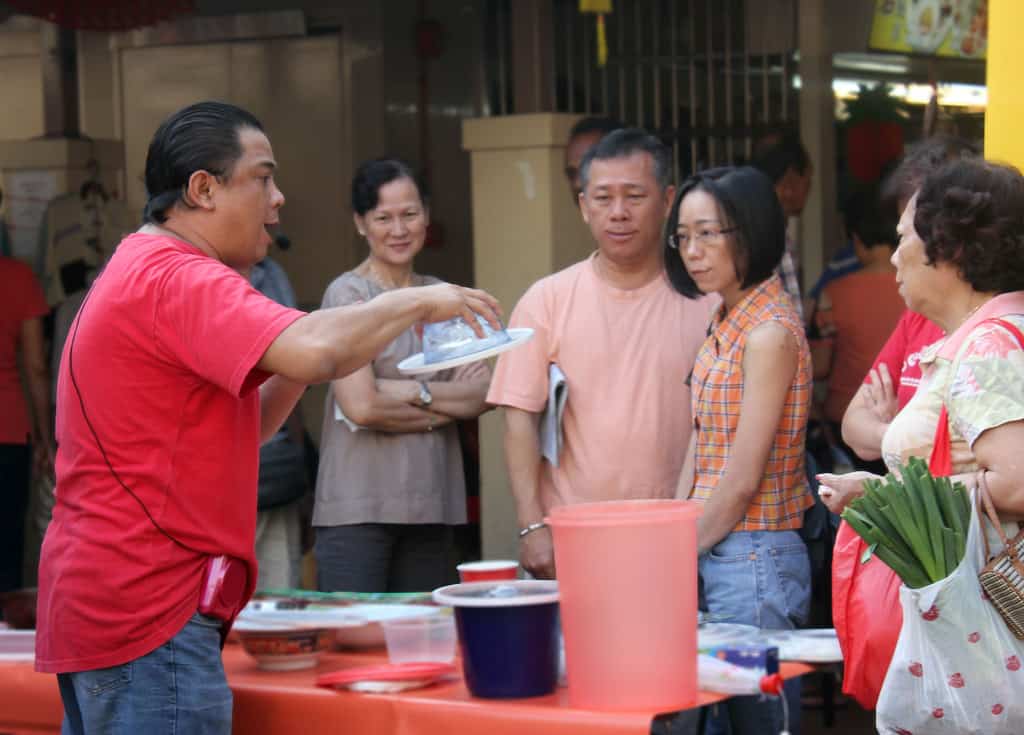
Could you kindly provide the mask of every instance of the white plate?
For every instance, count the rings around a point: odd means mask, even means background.
[[[759,640],[761,632],[756,626],[739,624],[723,623],[708,623],[698,627],[697,634],[697,642],[698,650],[706,650],[711,648],[755,643]]]
[[[789,631],[765,631],[765,639],[769,644],[778,646],[780,660],[797,661],[811,663],[826,663],[839,662],[844,660],[835,629],[802,629]]]
[[[27,630],[0,629],[0,662],[33,662],[35,658],[35,630]]]
[[[350,608],[316,608],[279,610],[253,607],[251,602],[239,615],[234,627],[242,631],[265,631],[288,630],[311,628],[324,628],[337,629],[364,626],[369,622],[367,618],[357,613],[350,612]]]
[[[492,357],[522,344],[530,340],[534,332],[533,328],[510,328],[506,330],[510,337],[509,341],[486,349],[438,362],[426,363],[423,351],[407,358],[398,363],[397,367],[400,372],[407,374],[417,374],[438,371],[454,367]]]
[[[706,650],[717,646],[735,647],[749,644],[778,647],[779,660],[813,663],[829,663],[842,661],[843,657],[836,633],[834,629],[816,629],[782,630],[759,629],[753,626],[723,623],[701,625],[697,632],[698,650]]]

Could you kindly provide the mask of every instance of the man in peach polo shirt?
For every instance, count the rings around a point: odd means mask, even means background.
[[[597,244],[597,251],[585,260],[535,283],[517,303],[509,326],[534,328],[534,338],[521,348],[506,353],[499,359],[487,401],[505,408],[505,453],[520,526],[520,562],[535,577],[552,578],[555,572],[550,532],[540,522],[552,507],[586,501],[673,497],[691,432],[690,397],[687,379],[705,335],[716,299],[687,300],[674,291],[665,276],[662,258],[662,227],[673,197],[670,152],[658,139],[639,129],[622,129],[609,134],[588,151],[581,164],[580,210]],[[562,421],[563,440],[556,464],[541,455],[541,416],[548,401],[552,362],[564,374],[568,393]]]

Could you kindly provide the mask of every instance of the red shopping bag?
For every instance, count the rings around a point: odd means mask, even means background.
[[[843,521],[838,531],[833,553],[832,580],[833,621],[843,654],[844,662],[843,693],[853,697],[865,709],[874,709],[893,655],[902,625],[902,614],[899,597],[900,578],[877,557],[871,556],[867,562],[860,563],[868,545]]]
[[[902,625],[902,612],[899,595],[902,582],[896,573],[874,556],[861,563],[869,547],[846,523],[842,521],[834,546],[832,576],[833,592],[833,620],[844,658],[843,693],[853,697],[864,708],[874,710],[897,643]],[[947,410],[943,404],[938,422],[928,468],[934,476],[949,476],[951,472],[951,451]]]

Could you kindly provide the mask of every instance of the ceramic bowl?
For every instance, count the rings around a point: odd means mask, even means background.
[[[273,671],[285,671],[311,668],[316,665],[321,655],[330,648],[334,641],[335,634],[333,630],[325,628],[301,628],[285,623],[278,624],[262,623],[257,626],[253,625],[236,624],[235,629],[245,651],[255,659],[258,666],[263,669]]]

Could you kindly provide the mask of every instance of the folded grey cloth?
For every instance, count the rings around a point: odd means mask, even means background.
[[[566,377],[555,362],[549,364],[549,398],[540,419],[540,443],[542,456],[554,466],[558,467],[563,441],[563,430],[562,423],[565,406],[568,396],[568,386]]]

